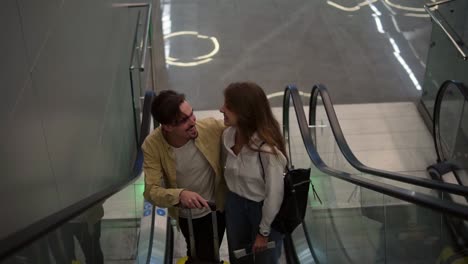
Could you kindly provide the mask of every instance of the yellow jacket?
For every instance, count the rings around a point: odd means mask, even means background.
[[[179,195],[184,189],[178,188],[176,180],[176,167],[174,154],[171,147],[164,138],[160,126],[150,134],[145,140],[142,146],[144,157],[144,162],[143,166],[145,175],[145,186],[144,195],[145,199],[156,206],[169,208],[169,213],[174,219],[178,219],[178,207],[173,207],[179,203]],[[196,126],[198,132],[198,136],[195,140],[195,145],[201,152],[208,161],[215,173],[215,197],[218,210],[223,210],[225,197],[227,189],[222,173],[222,168],[220,163],[221,149],[221,141],[222,133],[225,127],[222,120],[216,120],[213,118],[208,118],[197,121]]]

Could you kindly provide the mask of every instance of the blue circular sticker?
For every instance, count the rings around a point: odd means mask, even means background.
[[[146,203],[145,201],[144,206],[145,211],[146,209],[150,209],[151,208],[151,204],[147,202]]]
[[[165,210],[160,208],[158,208],[156,212],[157,212],[157,214],[161,216],[165,216],[166,214]]]
[[[144,214],[142,215],[146,216],[151,215],[152,210],[144,210]]]

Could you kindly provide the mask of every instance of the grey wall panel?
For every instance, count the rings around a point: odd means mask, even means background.
[[[0,28],[6,37],[0,42],[2,93],[0,104],[2,127],[0,134],[2,142],[0,153],[2,175],[0,182],[4,188],[0,195],[2,208],[7,208],[11,216],[1,220],[0,237],[9,234],[103,189],[111,185],[127,180],[131,175],[132,164],[136,151],[129,73],[130,59],[137,11],[126,8],[115,8],[112,3],[121,3],[125,1],[53,0],[36,2],[29,0],[5,0],[0,11]],[[28,66],[28,52],[34,60],[35,67]]]
[[[86,17],[86,10],[90,9],[89,2],[85,1],[80,5],[75,1],[65,3],[63,12],[59,18],[57,28],[49,38],[43,49],[32,74],[34,87],[39,91],[39,98],[43,105],[44,126],[52,163],[62,195],[62,207],[71,203],[70,198],[81,199],[89,195],[91,175],[85,171],[92,171],[95,166],[93,160],[95,141],[98,136],[98,129],[99,123],[103,116],[103,106],[99,101],[99,89],[95,92],[95,85],[98,81],[95,77],[100,60],[93,51],[90,43],[92,38],[88,37],[89,29],[88,20],[82,18]],[[97,44],[100,40],[95,40]]]
[[[58,21],[58,27],[49,38],[40,56],[33,74],[33,83],[40,93],[40,99],[44,107],[44,126],[52,163],[60,190],[62,206],[67,206],[107,186],[120,181],[124,176],[129,177],[130,159],[134,152],[135,144],[129,145],[127,138],[133,139],[133,127],[128,126],[133,120],[128,74],[130,56],[129,37],[130,31],[128,9],[111,8],[111,4],[89,1],[66,1]],[[109,137],[112,144],[102,145],[102,137]],[[105,127],[113,127],[111,131],[105,131]],[[107,181],[100,181],[103,176]],[[95,184],[99,181],[103,184]]]
[[[26,226],[31,223],[45,217],[59,208],[59,197],[53,173],[50,167],[39,111],[37,96],[31,88],[31,82],[27,81],[23,94],[18,102],[12,118],[2,125],[0,157],[2,170],[0,198],[0,207],[10,217],[2,217],[0,228],[0,238]]]
[[[130,137],[127,133],[134,130],[133,116],[130,114],[132,111],[132,106],[129,75],[129,68],[133,36],[136,24],[136,11],[125,8],[115,8],[112,13],[112,31],[108,34],[109,44],[108,48],[109,56],[108,70],[106,71],[108,80],[111,80],[110,89],[103,100],[106,106],[105,115],[102,124],[102,130],[99,135],[101,139],[98,146],[98,152],[99,160],[106,160],[97,164],[100,177],[96,177],[93,183],[94,190],[98,190],[112,183],[122,182],[130,177],[131,173],[131,167],[129,166],[134,159],[133,153],[129,153],[128,149],[135,149],[135,144],[134,137]],[[116,131],[128,131],[125,133],[121,133]]]
[[[3,237],[25,227],[29,224],[46,216],[58,209],[59,198],[55,181],[49,162],[39,111],[40,106],[37,99],[31,88],[31,81],[28,69],[27,54],[22,33],[21,22],[17,4],[15,0],[7,0],[2,2],[2,8],[0,8],[0,29],[3,35],[2,41],[0,41],[0,56],[2,60],[0,68],[0,79],[2,83],[2,96],[0,96],[0,118],[2,125],[0,132],[0,165],[2,176],[0,180],[1,189],[0,194],[0,205],[10,217],[2,217],[0,228],[0,237]],[[31,201],[35,201],[35,206],[31,206]]]
[[[41,47],[46,40],[48,31],[52,29],[56,24],[62,2],[61,0],[43,0],[39,1],[35,0],[17,0],[20,12],[26,45],[28,53],[30,69],[32,68],[34,60],[38,57]]]
[[[0,121],[3,121],[9,118],[13,118],[12,113],[18,100],[20,99],[25,83],[28,78],[28,73],[27,62],[24,43],[21,31],[21,24],[19,14],[15,0],[6,0],[2,2],[2,6],[0,9],[0,32],[2,32],[2,39],[0,42],[0,56],[1,60],[0,65],[0,76],[2,91],[2,96],[0,96]]]

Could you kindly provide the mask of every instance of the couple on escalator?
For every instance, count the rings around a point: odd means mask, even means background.
[[[231,83],[224,91],[224,103],[220,110],[224,116],[224,121],[208,118],[197,121],[191,106],[186,100],[183,94],[168,90],[160,92],[155,98],[152,104],[153,119],[162,125],[150,134],[143,143],[145,182],[144,197],[156,206],[169,208],[169,213],[178,223],[187,244],[188,263],[199,261],[212,262],[216,260],[213,244],[213,227],[210,208],[207,202],[212,201],[216,202],[219,243],[219,247],[226,228],[230,263],[277,263],[282,249],[282,234],[271,228],[271,224],[280,208],[283,198],[283,174],[287,161],[285,147],[278,122],[273,115],[267,98],[262,88],[254,82]],[[188,210],[192,213],[196,253],[197,259],[191,259],[188,219]],[[235,258],[234,251],[246,248],[246,256]],[[272,249],[267,249],[268,241],[274,241],[276,246]]]

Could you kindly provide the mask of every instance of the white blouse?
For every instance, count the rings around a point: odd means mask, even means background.
[[[224,130],[223,137],[223,155],[225,159],[224,176],[228,187],[230,191],[235,193],[242,197],[258,202],[263,201],[262,213],[262,217],[259,228],[261,233],[269,233],[271,224],[279,210],[282,202],[284,189],[283,176],[284,171],[287,161],[284,155],[278,149],[274,148],[278,154],[273,154],[271,147],[266,144],[263,145],[261,155],[265,175],[263,178],[261,164],[259,160],[259,152],[252,150],[244,145],[237,156],[231,149],[235,144],[236,127],[229,127]],[[252,139],[253,143],[252,148],[258,149],[262,142],[255,133]]]

